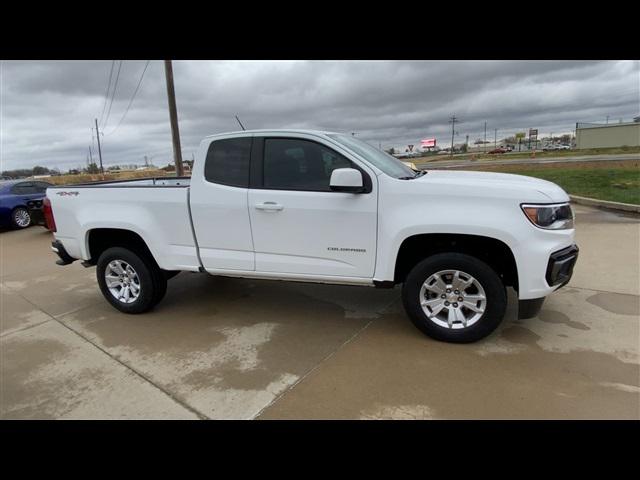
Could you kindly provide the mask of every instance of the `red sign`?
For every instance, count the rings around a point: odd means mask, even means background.
[[[435,147],[436,145],[436,139],[434,138],[427,138],[429,139],[425,139],[421,140],[421,146],[424,148]]]

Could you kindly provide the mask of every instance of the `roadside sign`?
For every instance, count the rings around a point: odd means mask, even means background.
[[[436,145],[436,139],[434,138],[428,138],[426,139],[422,139],[421,142],[421,147],[426,148],[435,147]]]
[[[408,145],[409,151],[412,152],[414,145]]]
[[[535,136],[536,138],[538,134],[538,129],[530,129],[529,132],[529,136],[531,137]]]

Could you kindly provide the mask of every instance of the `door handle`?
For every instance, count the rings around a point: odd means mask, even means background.
[[[256,204],[255,207],[256,209],[266,211],[279,211],[283,210],[284,206],[275,202],[263,202],[265,203]]]

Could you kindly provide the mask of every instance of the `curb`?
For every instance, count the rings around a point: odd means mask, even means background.
[[[640,214],[640,205],[631,204],[616,202],[600,200],[591,198],[572,195],[569,195],[571,202],[578,204],[604,209],[622,211],[636,213]]]

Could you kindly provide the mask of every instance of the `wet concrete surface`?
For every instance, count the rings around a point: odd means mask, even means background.
[[[0,418],[296,418],[429,419],[452,418],[640,418],[640,220],[635,218],[576,205],[580,258],[571,284],[549,297],[538,317],[518,322],[515,293],[511,291],[507,318],[491,337],[468,346],[435,342],[416,330],[402,311],[399,289],[381,290],[370,288],[237,279],[182,273],[170,281],[167,296],[153,312],[136,316],[121,314],[108,305],[97,288],[94,270],[75,264],[59,268],[49,247],[51,236],[41,227],[0,233]]]

